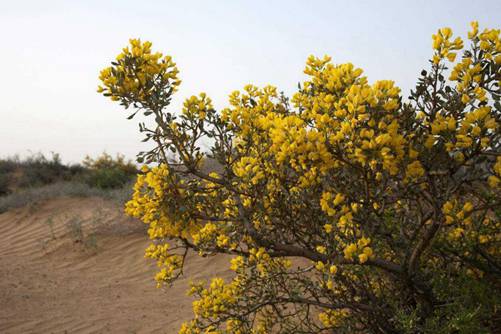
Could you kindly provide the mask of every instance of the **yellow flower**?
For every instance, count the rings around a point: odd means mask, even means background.
[[[363,253],[359,255],[359,262],[363,264],[364,263],[368,261],[369,257],[364,253]]]
[[[468,38],[471,39],[475,38],[477,36],[478,32],[478,28],[479,26],[477,21],[472,21],[470,24],[472,28],[473,29],[469,32],[468,33]]]
[[[488,183],[491,188],[495,188],[500,184],[501,180],[496,176],[493,175],[488,177]]]
[[[474,207],[472,203],[470,202],[466,202],[463,207],[463,210],[466,212],[470,212],[472,211]]]
[[[322,261],[318,261],[315,266],[316,269],[320,271],[323,271],[325,267],[325,265]]]
[[[326,252],[326,248],[323,246],[317,246],[316,248],[317,252],[322,253],[320,254],[325,254]]]
[[[449,52],[446,57],[447,57],[447,58],[450,62],[454,62],[456,57],[456,53],[450,52]]]
[[[365,247],[363,250],[363,254],[367,255],[369,258],[373,256],[373,252],[372,248],[368,247]]]
[[[339,193],[338,194],[337,193],[333,202],[333,204],[337,206],[337,205],[341,204],[344,200],[345,199],[344,195],[343,195]]]
[[[230,268],[232,271],[236,271],[240,269],[243,265],[244,264],[244,260],[242,256],[238,256],[230,260],[231,265]]]
[[[229,238],[225,235],[219,235],[217,238],[217,246],[220,247],[225,247],[229,242]]]
[[[362,237],[362,238],[358,240],[357,244],[359,248],[362,248],[370,244],[371,240],[372,239],[368,238]]]
[[[446,201],[442,207],[442,212],[445,214],[447,214],[451,212],[454,206],[452,202],[451,201],[447,201],[447,203]]]
[[[431,149],[433,146],[435,142],[435,138],[434,137],[430,135],[431,136],[428,136],[426,140],[424,145],[425,145],[426,148]]]
[[[408,165],[407,168],[406,172],[406,176],[411,178],[416,179],[424,175],[425,172],[420,162],[416,160]]]
[[[445,218],[445,223],[448,225],[452,224],[454,222],[454,218],[452,216],[448,215],[446,215]]]
[[[480,243],[483,244],[488,242],[489,241],[489,237],[485,235],[480,235],[478,238]]]
[[[346,247],[345,246],[344,253],[344,257],[347,259],[351,259],[356,251],[357,251],[357,245],[352,243]]]

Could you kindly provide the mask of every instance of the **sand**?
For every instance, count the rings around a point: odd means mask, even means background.
[[[148,243],[144,225],[123,215],[120,207],[98,198],[61,198],[0,214],[0,333],[176,333],[181,323],[192,317],[191,299],[185,295],[190,279],[198,279],[216,276],[230,278],[228,258],[222,257],[201,258],[192,254],[188,259],[185,277],[176,282],[173,287],[157,289],[153,278],[156,268],[154,262],[144,258],[144,250]],[[81,221],[82,235],[77,231]]]

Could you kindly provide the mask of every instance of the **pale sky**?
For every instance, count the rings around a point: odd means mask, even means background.
[[[0,0],[0,100],[0,157],[33,152],[59,152],[65,162],[79,162],[87,154],[94,156],[105,150],[113,154],[120,152],[133,159],[138,151],[149,147],[141,144],[137,124],[140,118],[129,121],[125,119],[128,113],[96,92],[99,70],[107,66],[132,36],[153,42],[153,49],[171,55],[177,63],[183,83],[171,106],[172,111],[177,111],[185,98],[203,91],[209,94],[218,109],[224,107],[229,93],[250,83],[260,86],[271,83],[290,96],[305,77],[302,71],[308,55],[330,55],[336,63],[350,62],[363,69],[370,82],[382,79],[395,80],[406,97],[431,55],[431,36],[440,27],[448,26],[465,38],[471,20],[478,20],[481,27],[497,28],[501,26],[501,1],[255,1],[124,1],[22,1]]]

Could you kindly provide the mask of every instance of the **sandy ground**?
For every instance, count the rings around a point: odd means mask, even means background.
[[[144,258],[144,249],[148,244],[143,224],[125,217],[121,212],[121,208],[97,198],[75,199],[63,198],[0,214],[0,333],[176,333],[181,323],[192,316],[191,299],[185,295],[190,277],[179,280],[173,287],[166,289],[157,289],[153,278],[156,268],[153,262]],[[197,279],[215,276],[230,277],[228,258],[201,258],[193,255],[189,258],[186,270],[187,276]],[[82,235],[78,231],[78,226],[82,226]]]

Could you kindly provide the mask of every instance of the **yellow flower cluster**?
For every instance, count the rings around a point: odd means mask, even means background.
[[[336,327],[340,325],[344,319],[348,317],[350,315],[350,311],[346,309],[342,309],[338,310],[330,310],[322,312],[319,315],[319,319],[324,326],[329,327]]]
[[[446,131],[455,131],[456,129],[456,120],[452,115],[450,116],[444,117],[443,115],[439,114],[436,117],[436,118],[432,124],[431,125],[431,133],[434,135],[438,135],[443,132]]]
[[[501,50],[500,29],[485,29],[482,33],[476,33],[472,39],[476,38],[478,34],[479,46],[481,50],[485,53],[485,58],[491,60],[489,59],[493,59],[497,65],[501,64]],[[472,35],[478,27],[478,23],[472,23],[473,27]]]
[[[471,224],[471,219],[469,216],[474,207],[471,202],[466,202],[463,207],[458,209],[458,204],[456,200],[446,201],[442,207],[442,212],[445,217],[445,223],[449,225],[460,220],[463,224],[467,225]]]
[[[336,230],[339,234],[348,238],[353,236],[354,231],[357,231],[356,226],[353,222],[353,216],[358,210],[358,204],[353,202],[350,206],[346,205],[341,205],[336,207],[337,209],[334,208],[330,205],[333,205],[336,198],[334,198],[334,201],[330,203],[326,203],[325,199],[321,199],[321,206],[323,211],[329,216],[333,218],[336,222],[335,226],[330,223],[324,224],[324,229],[326,233],[331,234],[336,226]]]
[[[494,188],[498,187],[501,183],[501,178],[500,180],[501,174],[501,157],[497,157],[496,163],[494,164],[493,171],[496,174],[494,175],[490,175],[488,178],[488,184],[493,188]]]
[[[481,61],[483,59],[489,60],[494,59],[495,64],[501,65],[501,42],[499,29],[486,29],[479,34],[477,22],[471,22],[472,30],[468,34],[469,39],[476,45],[478,44],[481,51],[483,52],[482,57],[474,58],[472,53],[465,54],[462,60],[455,65],[450,74],[450,80],[458,82],[456,88],[462,95],[462,102],[466,104],[476,99],[484,103],[487,99],[484,85],[485,75],[482,70],[483,65]]]
[[[475,98],[479,99],[481,102],[486,100],[485,91],[477,85],[482,82],[481,64],[477,63],[474,63],[472,57],[464,57],[461,61],[456,64],[452,70],[449,79],[452,81],[457,81],[456,89],[462,94],[461,101],[466,104]]]
[[[191,237],[195,245],[200,246],[205,246],[209,248],[215,247],[231,249],[232,250],[237,247],[237,243],[233,240],[225,233],[223,224],[216,224],[212,222],[209,222],[202,226],[198,231],[191,233]]]
[[[290,268],[292,264],[290,260],[286,258],[277,257],[273,258],[268,254],[264,248],[260,247],[261,248],[251,248],[249,251],[250,255],[246,263],[246,264],[256,268],[256,270],[260,277],[263,278],[269,276],[269,274],[280,271],[279,269],[286,270],[284,269]]]
[[[480,34],[478,28],[478,23],[472,22],[472,30],[468,35],[473,44],[474,52],[464,52],[461,60],[452,69],[449,80],[456,82],[456,90],[460,95],[460,100],[466,106],[460,115],[454,114],[442,109],[429,118],[425,117],[424,124],[430,127],[430,132],[425,138],[424,146],[431,150],[437,143],[444,143],[446,149],[459,163],[463,163],[465,158],[474,150],[486,150],[495,146],[492,135],[499,127],[499,122],[495,110],[492,106],[493,101],[489,101],[489,91],[493,92],[500,83],[497,75],[486,70],[486,61],[492,61],[501,55],[501,40],[499,36],[499,30],[492,30],[486,29]],[[452,47],[455,51],[462,49],[462,42],[445,42],[451,37],[452,33],[449,28],[443,28],[434,37],[436,49],[442,53],[449,52]],[[493,70],[499,72],[500,67],[496,61]],[[495,178],[490,178],[494,184]]]
[[[433,49],[436,50],[436,53],[433,57],[433,64],[439,64],[440,60],[446,57],[450,62],[454,62],[457,54],[453,51],[459,50],[463,48],[463,43],[462,38],[458,37],[453,41],[449,41],[452,36],[452,30],[446,27],[441,29],[435,34],[432,36],[433,42]]]
[[[201,298],[193,302],[193,310],[195,314],[205,317],[212,317],[226,311],[237,302],[239,294],[239,280],[234,280],[227,285],[222,278],[213,278],[208,288],[206,289],[199,289],[198,291],[200,294]]]
[[[421,163],[417,160],[407,165],[406,176],[408,178],[413,179],[417,179],[423,176],[425,172],[423,167]]]
[[[346,154],[348,159],[359,162],[363,166],[368,165],[375,170],[379,164],[377,161],[382,161],[382,168],[394,175],[398,172],[398,165],[404,154],[403,148],[405,141],[402,135],[398,133],[399,127],[393,112],[399,107],[398,99],[400,90],[394,86],[392,81],[378,81],[372,86],[368,86],[364,77],[357,77],[361,71],[346,72],[346,82],[356,82],[351,86],[345,87],[344,91],[336,92],[320,93],[318,97],[308,98],[308,92],[296,94],[294,98],[297,107],[305,108],[304,117],[309,116],[315,121],[316,127],[323,130],[328,141],[327,145],[340,147]],[[325,71],[320,76],[328,74],[337,75],[337,71],[326,72],[330,69],[337,69],[327,64]],[[381,109],[380,113],[370,112],[370,109]],[[332,166],[338,166],[340,161],[335,161]],[[338,95],[347,96],[342,98],[334,98]],[[305,87],[311,86],[305,83]]]
[[[264,179],[265,177],[264,171],[260,164],[260,162],[257,157],[243,157],[234,165],[233,170],[236,176],[240,177],[244,180],[249,182],[254,185],[258,184],[260,180]]]
[[[99,77],[103,85],[98,87],[98,92],[110,97],[114,101],[129,99],[142,103],[146,105],[150,105],[152,95],[157,99],[164,95],[166,87],[170,87],[174,90],[179,86],[180,82],[178,78],[178,70],[170,56],[163,56],[160,52],[153,53],[151,49],[152,42],[142,42],[138,39],[131,39],[129,46],[124,48],[121,53],[117,56],[113,66],[102,70]]]
[[[252,85],[246,85],[244,88],[244,92],[235,91],[230,95],[229,100],[231,108],[224,109],[221,113],[221,119],[229,123],[229,127],[235,130],[244,137],[251,134],[251,129],[255,126],[258,116],[265,116],[266,114],[278,112],[283,112],[283,111],[277,100],[278,95],[275,87],[271,86],[267,86],[262,89],[259,89]]]
[[[347,245],[344,249],[344,257],[349,260],[353,258],[357,253],[359,262],[363,264],[373,257],[373,252],[372,248],[368,246],[371,240],[368,238],[363,237],[356,242],[358,243],[352,243]]]
[[[167,243],[163,244],[152,244],[146,249],[145,253],[145,257],[157,260],[157,266],[161,269],[155,276],[155,280],[158,282],[157,287],[160,287],[162,283],[169,282],[176,278],[177,271],[181,269],[182,263],[182,257],[177,254],[170,254],[169,249],[170,245]]]
[[[457,200],[453,199],[444,203],[442,207],[442,213],[444,214],[447,233],[446,238],[452,247],[464,247],[469,244],[473,244],[477,247],[482,246],[487,254],[494,257],[501,255],[501,251],[498,246],[501,241],[501,236],[498,232],[501,227],[501,222],[492,216],[483,214],[482,211],[471,202],[467,201],[462,204]],[[469,249],[460,251],[466,256],[470,255]],[[481,275],[483,273],[477,272]]]
[[[499,126],[495,119],[491,113],[491,106],[484,106],[472,110],[466,114],[458,130],[457,131],[455,148],[470,148],[474,143],[479,142],[482,148],[486,148],[491,145],[490,140],[485,136],[488,132],[495,129]]]
[[[151,169],[145,168],[146,173],[138,175],[134,188],[134,192],[131,200],[126,203],[125,212],[129,215],[143,221],[144,223],[149,224],[149,228],[148,232],[151,239],[170,238],[182,236],[185,230],[185,223],[180,219],[174,219],[169,213],[163,202],[166,198],[171,200],[176,197],[184,196],[184,189],[171,188],[169,180],[171,176],[167,165],[163,164]],[[187,225],[194,227],[191,223]],[[179,181],[181,185],[184,181]]]
[[[167,165],[163,164],[153,168],[143,167],[143,174],[138,175],[134,188],[134,192],[131,200],[126,203],[125,210],[126,214],[139,219],[149,225],[148,232],[150,239],[155,240],[162,240],[179,237],[185,237],[189,235],[197,233],[200,227],[196,222],[184,219],[178,215],[171,214],[169,208],[165,206],[166,201],[175,201],[175,199],[184,196],[184,189],[178,189],[170,186],[169,178],[172,176]],[[176,271],[181,269],[181,256],[169,252],[169,243],[160,244],[152,244],[146,250],[145,256],[149,258],[156,259],[158,265],[161,269],[157,274],[155,278],[159,283],[164,282],[170,282],[176,275]]]
[[[197,96],[193,96],[185,100],[182,111],[183,114],[189,117],[192,116],[196,116],[198,119],[203,120],[205,119],[208,112],[213,109],[212,100],[204,93],[200,93],[198,97]]]
[[[343,160],[332,154],[332,147],[337,147],[344,152],[345,158],[376,170],[381,169],[393,175],[405,169],[404,161],[406,140],[399,130],[396,111],[399,106],[399,89],[390,81],[379,81],[369,87],[366,78],[360,76],[362,71],[349,64],[335,66],[329,63],[330,58],[318,59],[310,56],[305,72],[311,76],[311,80],[304,83],[304,90],[294,96],[293,101],[296,107],[304,111],[300,114],[286,113],[276,99],[276,88],[266,87],[261,90],[253,86],[246,86],[244,93],[234,92],[230,97],[231,109],[225,109],[222,113],[222,119],[229,122],[229,127],[235,130],[242,145],[251,142],[255,145],[234,165],[233,170],[236,175],[255,185],[268,176],[272,176],[282,169],[284,164],[289,166],[298,173],[298,190],[310,187],[318,182],[320,178],[331,170],[343,166]],[[371,113],[371,109],[381,110]],[[312,96],[312,87],[316,87]],[[270,157],[275,162],[270,164]]]
[[[233,271],[237,272],[243,269],[244,267],[245,261],[243,257],[241,256],[237,256],[230,261],[231,264],[230,269]]]
[[[323,192],[320,202],[321,209],[329,216],[334,216],[337,212],[334,207],[336,207],[343,203],[345,199],[345,198],[344,194],[338,193],[334,196],[331,192]]]

